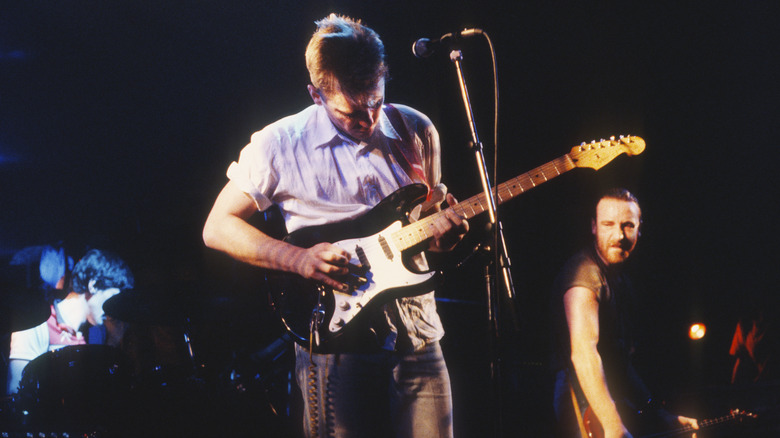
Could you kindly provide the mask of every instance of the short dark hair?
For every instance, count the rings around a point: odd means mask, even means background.
[[[640,209],[640,220],[641,218],[641,207],[637,198],[637,197],[628,190],[624,188],[610,188],[601,193],[594,204],[593,203],[592,218],[595,220],[597,216],[597,207],[602,199],[615,199],[635,203]]]
[[[117,288],[121,290],[132,289],[134,286],[134,277],[128,266],[120,257],[110,252],[97,249],[91,249],[76,264],[73,269],[70,289],[74,292],[83,294],[89,291],[89,282],[95,280],[95,287],[100,290],[112,288]]]
[[[380,80],[387,78],[388,70],[385,60],[384,45],[375,31],[363,25],[361,21],[333,13],[315,22],[317,29],[308,43],[305,55],[307,68],[313,86],[327,94],[333,92],[338,85],[345,94],[355,96],[373,89]]]

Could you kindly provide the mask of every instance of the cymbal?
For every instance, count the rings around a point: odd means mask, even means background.
[[[33,290],[13,285],[3,284],[0,288],[0,333],[7,333],[29,329],[34,327],[46,321],[49,317],[51,313],[50,307],[39,293]]]
[[[177,303],[170,297],[161,293],[154,293],[135,290],[127,290],[111,297],[103,305],[103,309],[107,315],[125,322],[151,325],[176,326],[183,324],[186,317],[183,306]]]

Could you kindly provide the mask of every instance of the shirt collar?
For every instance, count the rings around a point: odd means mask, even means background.
[[[325,109],[319,105],[314,105],[315,109],[316,126],[323,128],[317,130],[312,139],[316,148],[336,145],[337,144],[349,144],[366,146],[365,142],[357,143],[353,140],[338,131],[329,118]],[[378,125],[374,135],[370,140],[372,144],[377,140],[377,136],[380,135],[393,140],[401,141],[401,137],[394,128],[386,114],[383,105],[383,111],[381,111]]]

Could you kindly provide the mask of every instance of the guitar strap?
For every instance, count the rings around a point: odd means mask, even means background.
[[[417,179],[428,187],[430,197],[432,189],[432,183],[426,177],[423,167],[419,151],[413,150],[416,143],[405,120],[398,109],[391,104],[385,104],[386,114],[394,129],[401,137],[402,143],[401,148],[395,140],[390,142],[391,151],[396,158],[398,162],[412,179]]]

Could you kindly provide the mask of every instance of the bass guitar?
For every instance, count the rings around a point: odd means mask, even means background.
[[[396,298],[417,295],[431,291],[438,280],[439,272],[418,270],[413,267],[411,257],[423,250],[422,245],[432,237],[431,224],[442,211],[410,223],[409,212],[426,198],[427,188],[420,184],[413,184],[397,190],[364,215],[352,220],[301,229],[287,235],[283,240],[297,246],[307,248],[322,242],[334,243],[352,254],[349,275],[341,280],[348,285],[348,291],[339,291],[293,274],[277,273],[269,275],[273,304],[279,312],[285,326],[297,342],[314,347],[322,347],[359,323],[360,317],[368,309],[378,306]],[[633,135],[574,146],[567,154],[497,186],[493,189],[496,202],[501,204],[574,168],[586,168],[599,169],[621,154],[634,155],[641,154],[646,145],[642,138]],[[462,217],[469,219],[485,211],[489,206],[484,192],[449,207]]]

